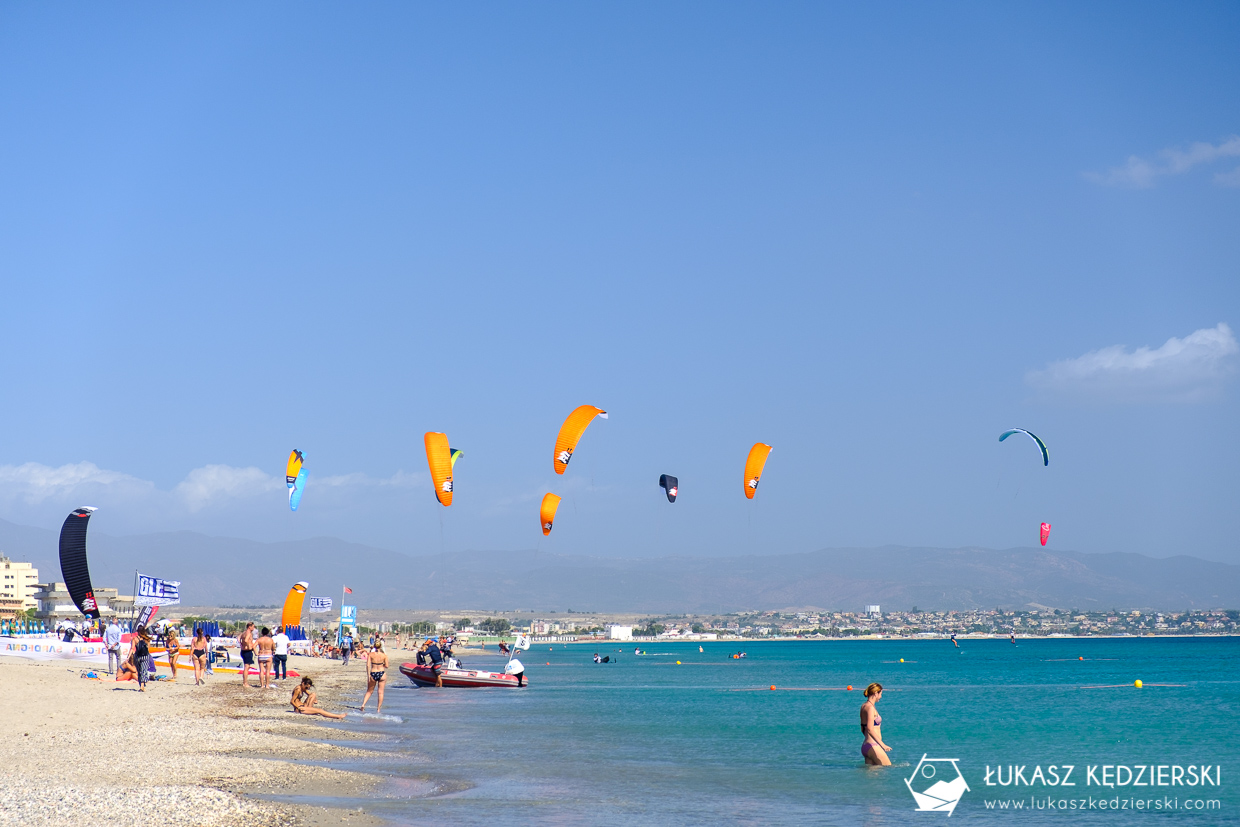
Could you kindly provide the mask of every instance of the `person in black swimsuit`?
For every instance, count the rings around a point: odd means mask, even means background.
[[[376,713],[381,713],[384,696],[385,680],[385,674],[388,667],[388,658],[381,639],[376,639],[370,652],[367,653],[368,684],[360,709],[364,712],[366,704],[377,687],[378,692]]]
[[[194,639],[191,645],[191,659],[193,664],[196,686],[205,683],[204,674],[206,669],[209,643],[203,629],[200,625],[196,630]]]

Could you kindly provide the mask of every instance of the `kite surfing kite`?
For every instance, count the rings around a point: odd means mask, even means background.
[[[303,467],[303,452],[294,448],[289,457],[286,468],[286,481],[289,491],[289,506],[292,511],[297,511],[304,489],[307,476],[307,472]]]
[[[674,503],[678,494],[678,479],[674,476],[664,474],[659,477],[659,486],[664,489],[669,502]]]
[[[1044,466],[1049,466],[1049,457],[1048,450],[1044,442],[1034,434],[1027,430],[1018,428],[1016,429],[1010,429],[1002,433],[999,438],[1000,443],[1008,437],[1014,434],[1020,433],[1028,436],[1036,443],[1040,450],[1044,461]]]
[[[66,519],[62,527],[59,540],[59,550],[60,562],[65,584],[75,605],[89,619],[98,619],[101,614],[96,600],[94,596],[87,563],[86,546],[87,530],[90,517],[97,508],[86,506],[74,510]]]
[[[744,494],[749,499],[753,499],[769,454],[772,450],[772,446],[762,443],[756,443],[749,452],[745,468]]]
[[[544,536],[548,536],[552,529],[555,515],[562,498],[552,493],[547,493],[543,498],[540,509],[540,523]]]
[[[281,616],[281,624],[286,630],[290,627],[300,627],[303,603],[308,589],[308,582],[301,581],[294,584],[291,588],[284,603]]]
[[[458,449],[450,449],[450,464],[453,469],[456,463],[459,458],[463,457],[463,451]]]
[[[553,466],[557,474],[563,474],[572,457],[578,443],[587,427],[595,417],[608,419],[607,412],[599,408],[589,405],[582,405],[576,409],[567,417],[558,433],[553,454]]]
[[[425,449],[436,498],[440,504],[446,507],[451,506],[453,498],[453,482],[452,471],[456,460],[461,453],[450,448],[448,439],[444,433],[436,432],[427,432],[424,436]]]
[[[1051,529],[1051,524],[1044,522],[1040,524],[1040,541],[1042,546],[1046,546]]]

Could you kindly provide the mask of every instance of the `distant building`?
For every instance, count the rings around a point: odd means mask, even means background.
[[[606,627],[606,632],[608,639],[615,640],[632,640],[633,634],[633,627],[624,625],[608,624]]]
[[[35,617],[52,626],[60,620],[81,620],[83,616],[74,603],[64,583],[53,582],[38,585],[33,595],[35,602]],[[109,619],[115,617],[123,619],[131,616],[133,608],[133,597],[120,595],[115,588],[95,588],[93,591],[101,616]]]
[[[864,613],[871,616],[877,616],[881,615],[881,609],[879,604],[872,604],[864,606]]]
[[[10,601],[22,601],[18,612],[36,608],[36,602],[33,595],[38,588],[38,571],[31,563],[14,561],[0,553],[0,600],[4,600],[9,607],[13,605]]]

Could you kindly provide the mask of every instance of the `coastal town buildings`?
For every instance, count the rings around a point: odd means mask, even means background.
[[[61,620],[82,620],[82,614],[74,603],[65,584],[60,582],[52,582],[38,585],[33,595],[35,603],[35,617],[50,626]],[[94,593],[102,617],[107,618],[117,617],[124,618],[132,615],[133,605],[133,597],[128,595],[119,595],[116,588],[95,588]]]
[[[8,556],[0,554],[0,617],[11,617],[16,614],[36,607],[34,593],[38,588],[38,570],[30,563],[11,560]]]

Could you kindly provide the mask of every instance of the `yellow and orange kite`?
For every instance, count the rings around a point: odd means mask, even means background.
[[[594,406],[588,405],[582,405],[577,408],[567,417],[558,433],[553,454],[553,466],[557,474],[563,474],[572,457],[578,443],[587,427],[595,417],[608,419],[607,412]]]
[[[753,499],[769,454],[773,447],[763,443],[756,443],[751,449],[748,455],[745,467],[744,491],[746,498]]]
[[[436,432],[427,432],[424,437],[427,460],[434,487],[435,495],[440,504],[446,507],[451,506],[453,497],[453,482],[452,471],[456,460],[461,453],[450,448],[448,439],[444,433]]]
[[[290,590],[284,604],[281,616],[281,625],[285,627],[300,626],[304,599],[308,589],[308,582],[301,581],[294,584]]]
[[[544,536],[549,535],[552,529],[556,512],[562,498],[552,493],[547,493],[543,498],[540,509],[540,523]]]

